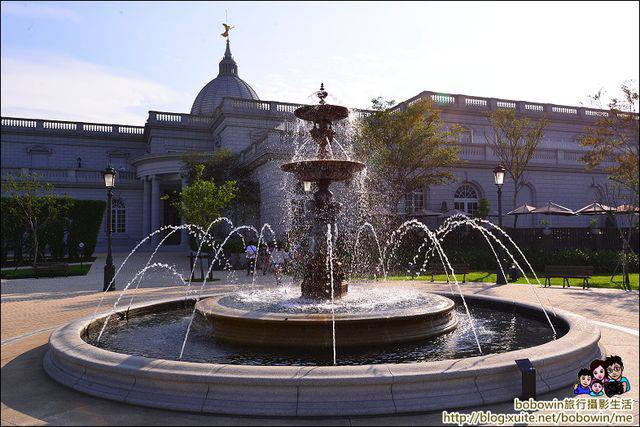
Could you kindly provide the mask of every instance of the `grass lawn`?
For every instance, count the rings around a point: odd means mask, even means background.
[[[41,276],[42,277],[62,277],[75,276],[86,275],[91,268],[91,264],[83,264],[82,266],[78,265],[71,265],[67,267],[68,274],[60,273],[47,273],[51,275]],[[0,277],[3,279],[13,279],[36,278],[36,276],[31,268],[26,269],[10,270],[5,270],[0,273]]]
[[[614,281],[611,282],[611,275],[594,275],[589,280],[590,286],[596,288],[621,288],[622,276],[618,275],[614,276]],[[496,273],[482,272],[475,271],[466,275],[467,282],[480,282],[495,283],[496,279]],[[632,289],[639,290],[639,273],[631,273],[630,278]],[[562,286],[563,278],[551,278],[551,286]],[[582,279],[569,279],[571,286],[582,287]],[[409,280],[410,276],[389,276],[388,280]],[[434,281],[446,282],[447,278],[446,275],[434,275]],[[426,281],[431,281],[431,275],[416,277],[415,280]],[[544,283],[543,274],[538,274],[540,283]],[[516,283],[527,283],[524,278],[520,278]],[[529,277],[530,283],[536,283],[534,277]],[[462,275],[457,275],[458,281],[462,281]]]

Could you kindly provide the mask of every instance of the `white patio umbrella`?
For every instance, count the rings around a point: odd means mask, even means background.
[[[620,214],[636,214],[640,213],[640,207],[627,204],[623,204],[615,208],[615,213]]]
[[[611,207],[597,202],[591,204],[584,207],[574,212],[578,215],[600,215],[612,213],[616,213],[616,208]]]
[[[536,208],[536,207],[525,204],[519,207],[518,207],[511,211],[506,214],[509,215],[514,215],[531,214],[535,212],[533,212]]]
[[[570,209],[565,207],[549,201],[548,203],[541,207],[536,208],[531,212],[546,215],[569,216],[575,215],[575,212]]]
[[[549,201],[548,203],[541,207],[535,208],[531,213],[537,214],[541,214],[551,216],[551,215],[562,216],[574,216],[575,212],[570,209],[565,207]],[[542,232],[546,235],[551,235],[552,231],[549,227],[549,221]]]

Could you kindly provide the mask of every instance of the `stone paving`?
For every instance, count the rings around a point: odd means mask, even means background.
[[[426,425],[441,424],[441,413],[437,413],[368,417],[290,419],[216,416],[174,412],[138,407],[91,397],[65,387],[51,380],[42,369],[42,360],[47,348],[48,336],[54,328],[77,318],[94,313],[101,298],[103,257],[99,257],[87,276],[49,279],[1,281],[2,350],[1,355],[1,425],[65,424],[70,425],[124,424],[257,425],[408,425]],[[602,333],[602,343],[608,354],[619,354],[625,362],[625,374],[631,382],[631,391],[625,396],[634,399],[634,421],[638,423],[638,389],[640,385],[638,363],[638,293],[611,289],[550,288],[522,285],[510,285],[500,286],[476,283],[460,285],[465,293],[476,293],[529,302],[541,301],[549,309],[555,307],[580,314],[597,323]],[[139,289],[128,294],[141,301],[184,295],[184,286],[174,286],[179,281],[174,275],[164,271],[154,271],[147,276]],[[207,285],[207,292],[231,292],[251,285],[243,272],[236,272],[234,279],[218,273],[220,280]],[[117,281],[117,289],[122,290],[125,284],[146,262],[149,254],[133,256]],[[184,255],[160,252],[155,261],[174,265],[177,271],[186,276],[187,261]],[[513,413],[512,403],[461,410],[466,413],[475,410],[490,410],[494,412]],[[449,285],[408,280],[407,284],[448,291]],[[118,297],[119,292],[106,294],[100,311],[107,311]],[[538,397],[544,399],[571,397],[571,389]],[[267,286],[273,282],[273,276],[258,277],[255,286]],[[116,254],[117,266],[126,254]]]

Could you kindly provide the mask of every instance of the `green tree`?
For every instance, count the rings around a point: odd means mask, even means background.
[[[490,212],[490,208],[489,201],[485,198],[481,198],[479,202],[479,205],[474,216],[481,219],[486,219],[488,216]]]
[[[622,96],[611,99],[607,106],[609,111],[606,115],[598,116],[593,125],[586,128],[584,133],[579,137],[580,144],[590,150],[581,158],[591,169],[603,166],[611,179],[624,187],[635,195],[637,200],[639,192],[639,151],[638,90],[632,88],[627,84],[621,84],[621,90]],[[601,103],[604,96],[603,90],[590,97],[593,103],[601,107]]]
[[[610,205],[627,205],[627,212],[622,212],[616,215],[616,222],[620,225],[618,229],[621,237],[623,248],[622,258],[623,276],[623,281],[630,289],[629,276],[628,256],[631,245],[631,230],[637,227],[636,215],[631,213],[639,206],[639,133],[638,104],[639,98],[638,89],[633,87],[628,83],[623,83],[620,87],[621,96],[612,98],[604,107],[605,94],[602,90],[590,97],[591,104],[600,108],[606,107],[608,113],[597,117],[593,125],[587,127],[579,139],[582,146],[589,149],[582,159],[590,170],[601,166],[608,175],[613,184],[612,186],[606,185],[603,203]]]
[[[194,224],[199,226],[205,228],[214,220],[220,217],[221,213],[235,197],[238,191],[236,181],[226,181],[219,186],[213,179],[206,179],[202,177],[205,169],[205,165],[201,164],[195,166],[195,174],[191,183],[179,192],[172,203],[187,223]]]
[[[225,209],[233,219],[234,223],[245,223],[250,219],[256,217],[259,203],[259,188],[257,183],[251,179],[250,174],[242,165],[238,154],[234,154],[227,149],[219,149],[207,157],[188,155],[183,158],[185,165],[184,170],[190,182],[194,181],[197,174],[197,167],[204,166],[201,177],[205,180],[212,180],[216,185],[221,186],[226,182],[235,181],[237,190],[234,198],[230,200]]]
[[[377,193],[386,195],[389,210],[393,213],[397,212],[401,199],[414,190],[451,181],[455,178],[451,169],[458,161],[460,127],[456,125],[446,125],[441,117],[441,113],[430,99],[424,98],[406,106],[394,107],[394,101],[388,101],[378,97],[372,101],[373,112],[364,118],[354,141],[354,150],[357,157],[363,159],[372,172],[372,183]]]
[[[41,250],[40,245],[40,239],[44,234],[49,232],[49,228],[60,221],[61,217],[66,216],[71,200],[66,196],[55,195],[51,184],[42,182],[38,174],[20,174],[15,177],[9,176],[5,184],[5,190],[8,194],[9,203],[7,205],[11,215],[21,221],[30,236],[32,253],[32,265],[36,265]]]
[[[544,134],[548,121],[546,117],[533,121],[526,117],[519,116],[514,109],[506,108],[498,108],[497,110],[487,113],[486,117],[493,130],[489,135],[485,134],[486,141],[492,148],[500,163],[504,167],[514,186],[513,199],[513,209],[517,203],[517,196],[524,183],[524,175],[529,162],[533,157]],[[513,227],[517,226],[518,215],[515,214]]]

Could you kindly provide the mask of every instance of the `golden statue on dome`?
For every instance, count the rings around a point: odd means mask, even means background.
[[[222,34],[221,32],[221,36],[228,39],[229,37],[229,31],[234,28],[234,27],[225,23],[222,23],[223,26],[225,30]]]

